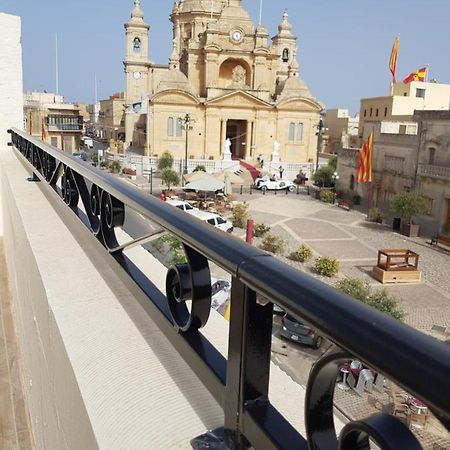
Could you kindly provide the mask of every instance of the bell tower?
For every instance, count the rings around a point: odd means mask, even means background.
[[[148,55],[148,43],[149,25],[144,22],[144,16],[140,6],[142,0],[134,0],[134,6],[132,11],[130,20],[124,25],[125,29],[125,53],[124,68],[126,81],[125,84],[125,101],[128,109],[132,103],[141,101],[143,93],[147,93],[149,64]],[[136,122],[139,116],[132,114],[125,114],[126,147],[133,145],[133,135]]]

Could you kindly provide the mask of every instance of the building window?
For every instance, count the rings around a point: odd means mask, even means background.
[[[368,116],[367,115],[367,110],[364,110],[364,117]]]
[[[416,97],[419,98],[425,98],[425,90],[426,89],[418,88],[416,90]]]
[[[52,146],[57,147],[58,145],[58,138],[56,137],[51,137],[51,144]]]
[[[435,155],[436,149],[434,148],[429,148],[428,150],[429,154],[428,163],[430,165],[434,165],[435,161]]]
[[[141,42],[139,38],[137,36],[133,41],[133,50],[135,53],[139,53],[141,49]]]
[[[391,155],[385,154],[384,159],[384,171],[390,173],[392,173],[397,175],[401,175],[405,172],[404,171],[405,158],[395,156]]]
[[[183,120],[181,117],[177,119],[176,124],[176,137],[181,137],[182,135],[182,128]]]
[[[372,117],[373,112],[373,108],[370,108],[370,117]]]
[[[172,137],[173,137],[174,133],[174,121],[173,117],[169,117],[167,123],[167,136]]]
[[[388,108],[386,107],[385,106],[384,113],[384,117],[387,117]]]
[[[303,138],[303,123],[298,123],[297,128],[297,140],[298,142],[302,142]]]
[[[379,114],[379,110],[377,107],[376,112],[376,116],[377,118]]]
[[[294,141],[295,139],[295,123],[292,123],[292,121],[289,125],[289,141]]]
[[[423,197],[425,201],[425,214],[431,216],[433,213],[433,209],[434,199],[431,198],[426,196],[423,196]]]
[[[282,54],[282,58],[283,62],[288,62],[289,60],[289,50],[288,48],[284,48]]]

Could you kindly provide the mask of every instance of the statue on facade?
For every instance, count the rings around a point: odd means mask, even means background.
[[[280,144],[276,139],[273,144],[273,151],[271,157],[272,162],[279,162],[280,158],[279,156]]]
[[[240,65],[237,65],[232,71],[232,78],[233,86],[237,87],[241,87],[245,86],[246,76],[246,72],[244,68]]]
[[[223,160],[231,160],[231,142],[230,138],[227,138],[224,143],[223,156]]]

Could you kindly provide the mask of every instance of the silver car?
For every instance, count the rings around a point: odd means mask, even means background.
[[[293,317],[288,314],[282,317],[282,327],[280,333],[281,336],[289,340],[313,347],[317,349],[321,346],[323,338],[312,328],[308,325],[304,323],[298,321]]]

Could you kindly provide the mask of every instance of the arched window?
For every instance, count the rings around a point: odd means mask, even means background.
[[[284,62],[288,62],[289,60],[289,50],[288,48],[284,48],[282,54],[282,61]]]
[[[139,53],[141,49],[141,42],[139,38],[137,36],[133,41],[133,50],[135,53]]]
[[[294,141],[295,139],[295,123],[292,123],[292,121],[289,125],[289,141]]]
[[[302,142],[303,138],[303,123],[298,123],[297,128],[297,140],[298,142]]]
[[[176,137],[181,137],[182,135],[182,127],[183,119],[180,117],[179,117],[176,122]]]
[[[167,123],[167,136],[172,137],[173,137],[174,133],[174,121],[173,117],[169,117]]]

